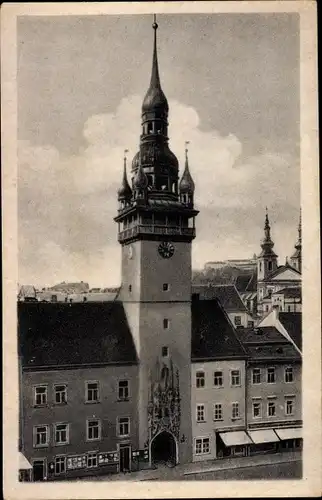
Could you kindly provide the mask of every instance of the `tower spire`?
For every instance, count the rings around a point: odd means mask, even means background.
[[[118,200],[121,201],[130,200],[132,196],[132,191],[130,186],[128,182],[127,175],[126,166],[127,168],[127,159],[126,154],[128,153],[128,149],[124,149],[123,166],[123,176],[121,186],[118,191]]]
[[[156,14],[154,14],[154,21],[152,25],[154,32],[153,56],[152,65],[151,79],[150,83],[150,87],[159,87],[161,88],[159,72],[158,64],[157,49],[157,33],[158,25],[156,21]]]
[[[262,249],[261,256],[267,255],[275,256],[276,258],[276,255],[273,250],[272,250],[274,246],[274,242],[272,241],[270,232],[271,228],[270,226],[268,212],[268,208],[266,207],[265,221],[264,228],[264,237],[261,244]]]

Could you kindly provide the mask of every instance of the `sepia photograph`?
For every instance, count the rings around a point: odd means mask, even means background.
[[[9,451],[16,465],[14,475],[21,488],[56,483],[81,489],[90,481],[93,489],[109,481],[109,490],[124,481],[127,492],[136,482],[174,483],[203,481],[205,485],[233,481],[304,482],[305,421],[303,368],[308,329],[302,317],[310,306],[305,292],[312,258],[302,248],[318,230],[318,190],[311,198],[316,205],[309,230],[308,184],[303,184],[303,146],[301,13],[295,9],[258,11],[216,8],[206,11],[160,9],[158,1],[139,12],[77,11],[78,4],[64,12],[20,13],[15,18],[16,152],[15,183],[16,279],[11,278],[15,316],[11,316],[17,386],[17,441]],[[318,352],[321,339],[318,313],[310,314]],[[318,177],[318,166],[314,164],[305,171]],[[315,300],[321,293],[316,282]],[[209,2],[215,7],[225,2]]]

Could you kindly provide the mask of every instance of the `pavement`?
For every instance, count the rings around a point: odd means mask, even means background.
[[[222,471],[232,469],[244,468],[301,461],[302,457],[301,451],[288,452],[269,454],[257,455],[246,457],[238,457],[213,460],[183,464],[179,464],[171,469],[165,465],[160,466],[156,469],[148,469],[126,473],[115,474],[106,476],[97,476],[89,480],[102,481],[122,481],[126,480],[135,481],[164,480],[170,481],[180,479],[184,480],[186,476],[210,472]]]

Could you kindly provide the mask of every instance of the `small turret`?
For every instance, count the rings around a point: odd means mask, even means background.
[[[124,208],[130,204],[132,196],[132,191],[130,186],[128,182],[126,168],[126,153],[129,151],[125,149],[124,154],[124,162],[123,175],[121,187],[118,190],[118,200],[120,203],[120,208]]]
[[[138,169],[134,178],[133,181],[134,200],[139,201],[146,201],[147,199],[147,193],[148,179],[142,167],[141,162],[139,162],[139,164]]]
[[[188,150],[187,145],[189,144],[188,140],[185,144],[185,166],[183,174],[179,184],[179,188],[180,200],[184,203],[192,207],[193,205],[193,200],[195,188],[195,185],[189,170],[188,154]]]

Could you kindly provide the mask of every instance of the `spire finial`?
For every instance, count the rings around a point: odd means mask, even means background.
[[[123,157],[124,163],[124,172],[126,172],[126,166],[127,158],[127,154],[129,151],[128,149],[124,149],[124,159]]]
[[[156,14],[154,14],[154,21],[152,26],[155,31],[158,29],[158,25],[156,21]]]
[[[185,141],[185,157],[187,163],[188,160],[188,146],[190,143],[190,141]]]
[[[158,65],[157,50],[157,33],[158,25],[156,21],[156,16],[154,13],[154,21],[152,25],[154,32],[154,39],[153,56],[153,60],[151,78],[150,86],[153,87],[160,87],[160,82]]]
[[[299,225],[298,228],[299,242],[301,243],[302,227],[302,211],[300,207]]]

